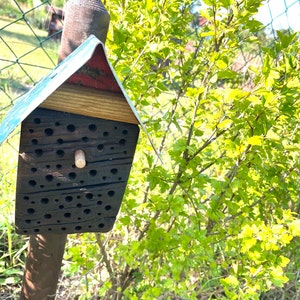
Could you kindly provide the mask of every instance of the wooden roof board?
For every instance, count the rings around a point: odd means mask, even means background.
[[[81,84],[85,86],[93,87],[100,90],[108,91],[122,94],[125,98],[131,110],[138,122],[145,131],[145,128],[134,106],[130,100],[107,57],[103,43],[93,35],[91,35],[74,51],[35,86],[28,92],[25,95],[21,96],[12,108],[6,115],[0,126],[0,145],[4,142],[12,131],[35,109],[39,106],[66,81],[75,84]],[[91,59],[90,66],[94,66],[96,63],[96,74],[90,71],[90,74],[85,74],[84,68],[82,69]],[[99,71],[99,64],[104,61],[105,62],[104,67],[105,72],[102,70]],[[110,85],[101,85],[101,79],[106,78],[106,84],[111,81]],[[101,52],[102,54],[101,58],[97,57],[93,54]],[[109,71],[113,76],[114,81],[108,78]],[[84,75],[88,75],[90,80],[86,80]],[[101,101],[98,102],[101,106]]]

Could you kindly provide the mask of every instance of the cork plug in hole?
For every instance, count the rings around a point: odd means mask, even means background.
[[[86,165],[85,152],[82,150],[76,150],[75,155],[75,166],[78,168],[84,168]]]

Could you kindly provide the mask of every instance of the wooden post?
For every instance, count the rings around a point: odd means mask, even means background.
[[[46,300],[55,299],[57,286],[64,252],[65,245],[67,238],[67,234],[39,234],[30,236],[28,254],[25,269],[20,300]],[[69,0],[67,3],[64,26],[62,37],[61,47],[59,55],[59,62],[66,57],[73,51],[88,37],[93,34],[105,43],[110,17],[104,6],[100,0]]]

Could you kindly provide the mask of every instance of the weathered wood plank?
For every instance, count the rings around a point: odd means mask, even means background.
[[[94,89],[65,83],[61,86],[42,103],[41,107],[49,109],[83,115],[87,116],[134,124],[139,124],[126,100],[122,94],[112,93]]]
[[[106,232],[111,230],[119,210],[126,186],[133,158],[139,132],[139,125],[107,120],[52,110],[37,108],[22,123],[16,199],[16,224],[17,232],[21,234],[52,233],[97,232]],[[86,165],[82,168],[76,167],[74,155],[78,149],[84,150],[85,154]]]

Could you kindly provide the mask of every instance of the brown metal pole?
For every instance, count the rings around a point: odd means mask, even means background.
[[[46,300],[55,299],[57,286],[64,252],[65,245],[67,238],[67,234],[39,234],[30,236],[28,252],[25,269],[20,300]],[[65,58],[81,44],[86,39],[92,34],[99,38],[104,44],[106,39],[110,19],[109,14],[100,0],[69,0],[67,3],[65,19],[59,56],[59,62]]]
[[[84,41],[92,34],[96,36],[100,40],[105,43],[109,25],[110,17],[101,0],[69,0],[67,3],[67,7],[64,24],[64,30],[63,30],[61,46],[59,56],[61,60],[63,59],[73,51]]]
[[[23,281],[23,285],[20,299],[37,300],[55,299],[58,280],[65,246],[67,235],[65,234],[43,234],[38,235],[30,235],[28,254],[26,262],[26,267]]]

